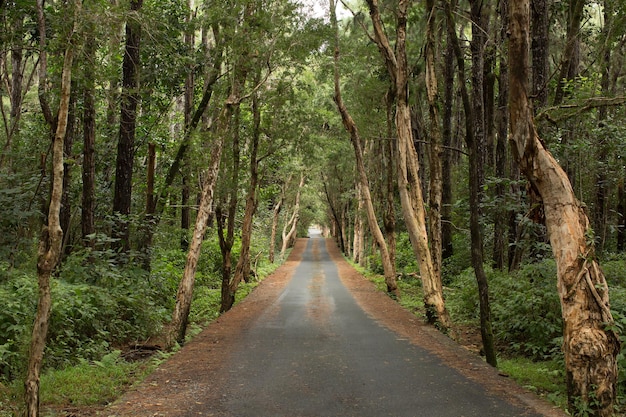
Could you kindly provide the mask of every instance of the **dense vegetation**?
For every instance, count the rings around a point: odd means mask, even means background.
[[[393,44],[398,2],[347,1],[336,29],[326,17],[328,5],[319,10],[292,0],[228,1],[155,0],[60,2],[0,1],[0,95],[2,114],[0,180],[0,391],[21,386],[28,364],[32,326],[39,298],[37,258],[53,190],[53,140],[58,131],[64,87],[68,87],[67,132],[64,136],[63,189],[59,216],[64,238],[51,282],[52,307],[44,359],[44,386],[69,369],[121,367],[123,375],[140,371],[122,360],[129,346],[160,344],[172,318],[183,271],[191,270],[193,298],[189,320],[191,327],[204,324],[229,307],[229,296],[240,297],[283,259],[295,236],[305,236],[309,224],[321,224],[354,263],[390,279],[366,219],[362,186],[353,146],[333,99],[335,73],[345,106],[358,129],[373,207],[397,273],[400,301],[430,322],[434,313],[423,305],[420,266],[413,250],[396,180],[398,170],[394,110],[399,99],[391,81],[397,76],[381,56],[380,40],[372,35],[371,5],[376,3]],[[484,327],[484,300],[477,289],[476,236],[480,235],[496,352],[504,369],[538,369],[560,382],[551,396],[564,407],[563,326],[556,284],[557,269],[547,236],[542,202],[522,176],[507,147],[507,72],[518,63],[508,57],[506,2],[411,2],[407,12],[408,99],[415,147],[435,267],[441,257],[441,274],[453,338],[455,329]],[[553,2],[534,1],[531,94],[539,133],[548,148],[565,169],[578,199],[584,202],[593,227],[586,231],[609,284],[614,328],[620,334],[626,326],[626,226],[624,93],[623,76],[625,7],[617,0]],[[434,93],[424,73],[432,64],[438,80]],[[594,414],[594,406],[582,401],[571,412]],[[197,266],[190,267],[195,242],[201,248]],[[197,213],[207,212],[206,224],[194,226]],[[623,402],[626,379],[621,375],[618,395]],[[216,157],[217,177],[208,171]],[[463,99],[473,99],[473,115]],[[69,71],[71,83],[62,82]]]

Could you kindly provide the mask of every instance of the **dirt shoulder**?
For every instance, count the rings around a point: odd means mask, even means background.
[[[189,411],[205,409],[204,405],[211,404],[213,409],[221,402],[229,374],[232,370],[228,368],[229,358],[242,333],[261,312],[275,301],[291,278],[300,260],[308,239],[299,239],[286,262],[276,272],[266,279],[244,300],[231,310],[212,323],[181,350],[170,358],[144,381],[125,394],[122,398],[98,414],[110,417],[135,416],[167,416],[208,415]],[[342,281],[369,316],[413,343],[434,353],[444,362],[495,394],[507,397],[518,403],[529,407],[546,416],[561,417],[565,414],[533,394],[526,391],[485,363],[481,358],[461,347],[449,338],[423,322],[380,291],[346,262],[332,240],[326,240],[327,250],[337,264]],[[213,415],[222,415],[218,410]]]

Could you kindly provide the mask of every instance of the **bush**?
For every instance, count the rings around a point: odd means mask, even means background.
[[[508,354],[530,357],[536,360],[557,358],[561,355],[562,332],[562,323],[560,305],[556,288],[556,266],[553,260],[546,260],[539,263],[524,266],[521,270],[511,274],[493,270],[486,265],[485,269],[489,280],[493,330],[497,341]],[[453,279],[447,299],[451,315],[458,321],[475,321],[479,318],[478,294],[473,269],[469,268]]]

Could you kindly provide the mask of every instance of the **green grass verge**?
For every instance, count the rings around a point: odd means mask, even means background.
[[[526,358],[501,359],[498,362],[498,368],[525,388],[536,393],[564,410],[567,404],[567,395],[564,371],[564,365],[563,361],[555,360],[548,361],[534,362]]]

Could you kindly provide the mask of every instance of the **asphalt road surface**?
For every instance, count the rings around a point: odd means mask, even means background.
[[[482,387],[441,362],[438,357],[398,336],[373,320],[360,308],[339,278],[337,267],[328,255],[323,239],[313,235],[291,280],[276,301],[262,312],[243,334],[233,354],[221,407],[230,415],[243,417],[356,416],[362,417],[401,416],[448,417],[475,416],[524,416],[539,415],[489,394]]]

